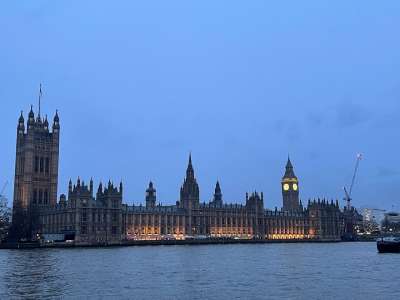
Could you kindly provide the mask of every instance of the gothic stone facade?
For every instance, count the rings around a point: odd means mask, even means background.
[[[58,167],[59,119],[57,113],[54,119],[53,132],[49,133],[47,120],[42,121],[39,116],[36,121],[31,109],[28,122],[28,132],[25,133],[23,116],[20,117],[18,128],[14,209],[34,210],[37,214],[37,227],[30,227],[32,236],[62,236],[75,241],[76,244],[118,244],[128,240],[180,239],[197,238],[280,239],[340,240],[343,229],[343,217],[337,202],[322,200],[309,201],[305,209],[299,198],[299,181],[295,175],[291,161],[288,159],[286,170],[281,182],[283,201],[283,209],[265,210],[263,193],[254,192],[245,196],[245,204],[224,204],[220,183],[217,181],[213,199],[207,203],[200,203],[200,190],[196,179],[191,156],[189,160],[184,181],[180,191],[180,198],[175,205],[165,206],[157,204],[156,191],[151,181],[146,191],[145,205],[123,205],[123,187],[121,182],[117,188],[111,181],[104,188],[101,182],[95,195],[91,179],[88,185],[79,179],[74,186],[70,180],[67,196],[61,194],[60,201],[56,202]]]
[[[105,189],[100,183],[95,198],[93,192],[93,181],[90,180],[89,186],[82,182],[78,179],[76,185],[72,186],[72,182],[69,183],[68,200],[66,199],[65,195],[61,195],[59,203],[52,207],[43,209],[40,214],[40,222],[41,226],[39,232],[41,234],[63,235],[69,239],[73,240],[78,244],[119,244],[124,238],[125,232],[124,221],[126,217],[126,205],[122,205],[122,182],[118,190],[110,181]]]
[[[58,171],[59,153],[59,141],[60,127],[58,113],[55,114],[52,126],[52,131],[50,131],[47,115],[43,120],[39,113],[36,119],[31,107],[28,117],[26,131],[24,118],[22,112],[18,122],[17,131],[16,154],[13,209],[13,223],[12,230],[18,237],[24,237],[38,225],[34,218],[38,211],[45,208],[55,207],[57,198]]]

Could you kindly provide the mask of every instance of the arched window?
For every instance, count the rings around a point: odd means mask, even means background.
[[[47,206],[48,202],[48,190],[45,190],[44,195],[44,204],[46,204]]]
[[[39,170],[39,159],[36,155],[35,157],[35,167],[34,168],[36,174]]]
[[[40,173],[43,173],[44,171],[44,161],[43,157],[40,157]]]
[[[37,204],[38,197],[38,193],[37,189],[34,189],[33,194],[33,204]]]
[[[49,160],[48,156],[45,160],[45,173],[48,174],[49,172]]]

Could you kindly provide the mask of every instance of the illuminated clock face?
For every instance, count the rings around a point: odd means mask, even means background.
[[[298,186],[295,182],[293,185],[293,190],[297,191],[298,187]]]
[[[283,185],[283,189],[286,191],[290,190],[289,189],[289,184],[286,183]]]

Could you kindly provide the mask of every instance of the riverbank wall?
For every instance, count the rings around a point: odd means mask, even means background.
[[[286,243],[335,243],[342,242],[341,240],[329,239],[318,239],[313,240],[307,239],[293,239],[259,240],[255,239],[250,240],[248,239],[244,240],[226,239],[195,239],[191,240],[142,240],[126,241],[116,244],[78,244],[65,242],[43,243],[34,242],[28,243],[10,243],[0,244],[0,249],[24,249],[47,248],[84,248],[107,247],[118,247],[141,246],[158,246],[181,245],[202,245],[235,244],[263,244]]]

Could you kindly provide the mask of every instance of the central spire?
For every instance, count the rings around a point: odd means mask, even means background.
[[[199,187],[196,180],[194,173],[194,169],[192,163],[191,152],[189,156],[188,166],[186,172],[186,177],[180,191],[180,206],[184,208],[188,208],[197,207],[199,204]]]
[[[215,189],[213,201],[212,201],[217,207],[221,207],[222,205],[222,194],[220,184],[218,180],[217,181]]]
[[[186,174],[186,178],[189,179],[194,179],[194,169],[193,169],[191,153],[189,155],[189,160],[187,169]]]

